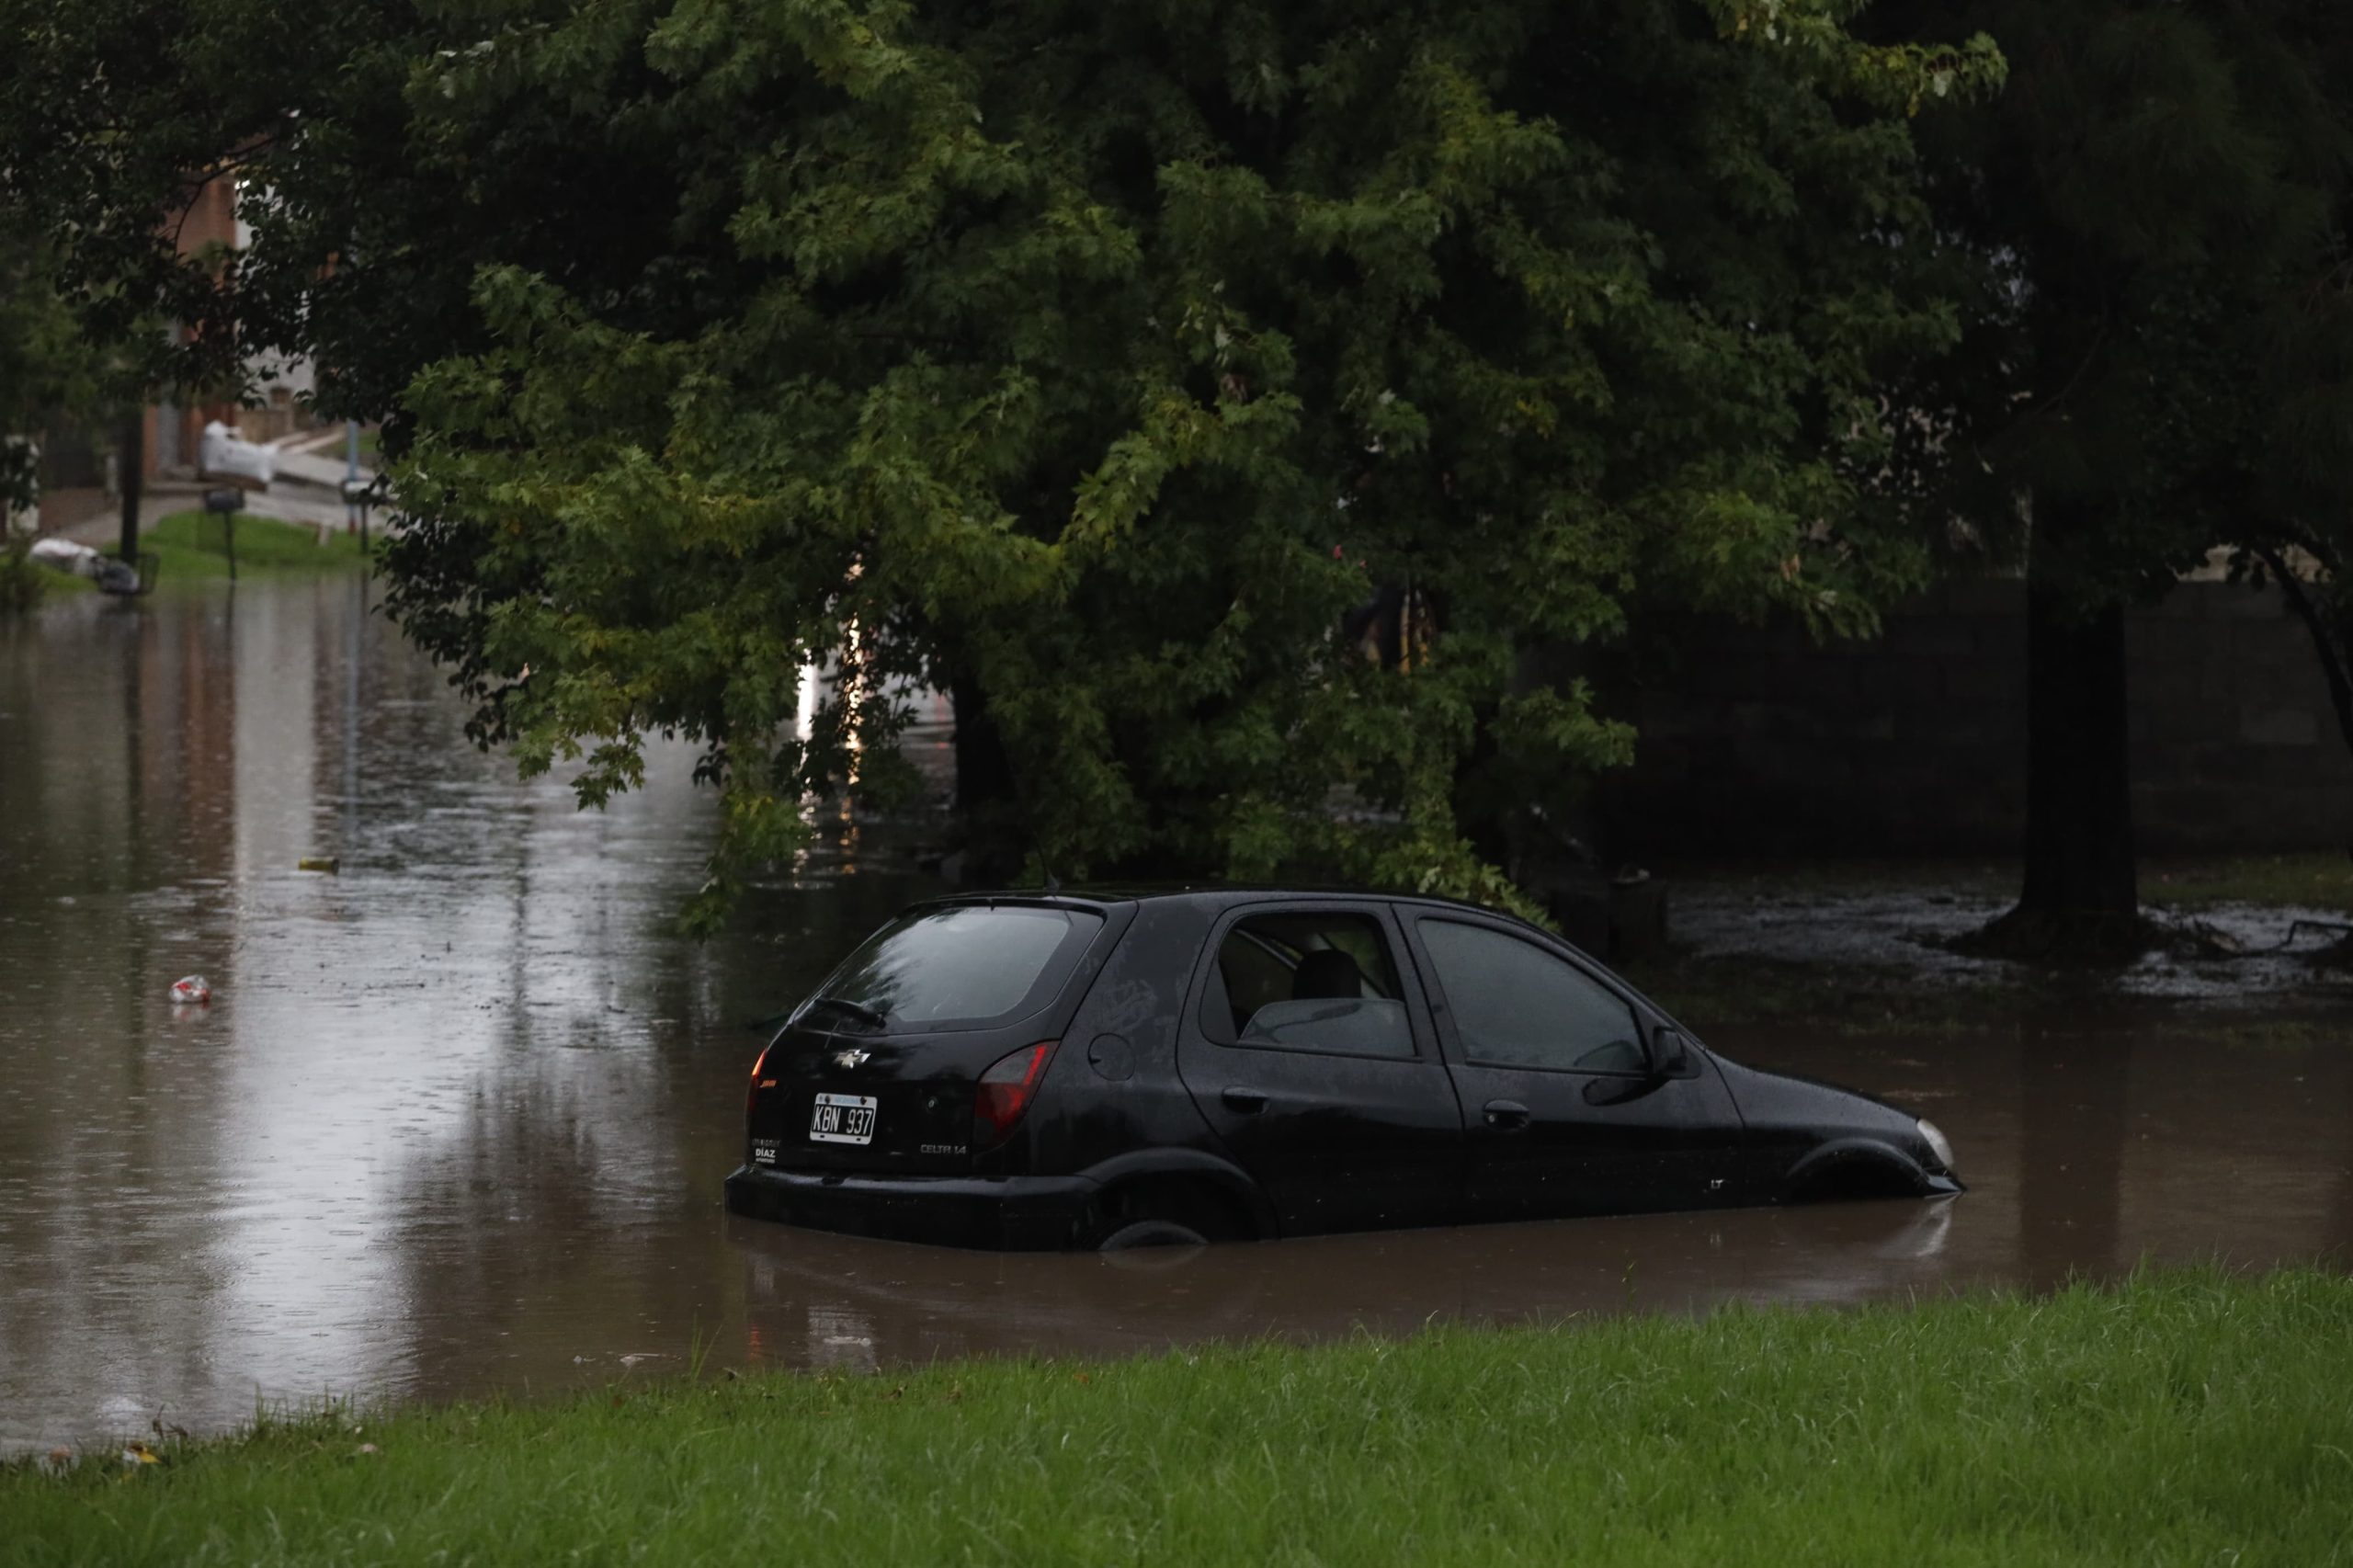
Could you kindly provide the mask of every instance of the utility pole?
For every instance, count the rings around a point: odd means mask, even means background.
[[[119,555],[126,565],[136,572],[140,545],[140,520],[143,461],[144,408],[134,405],[125,422],[118,461],[118,478],[121,508]]]

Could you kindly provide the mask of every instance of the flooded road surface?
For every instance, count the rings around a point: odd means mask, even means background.
[[[0,631],[0,1452],[95,1439],[162,1423],[199,1430],[235,1425],[261,1400],[550,1390],[678,1369],[698,1344],[714,1363],[866,1369],[974,1352],[1114,1353],[1214,1336],[1406,1329],[1434,1317],[1506,1320],[1739,1300],[1834,1302],[2127,1267],[2142,1256],[2254,1263],[2353,1253],[2353,1052],[2331,1017],[2165,1010],[1998,1038],[1819,1040],[1696,1027],[1731,1055],[1835,1078],[1914,1104],[1952,1132],[1972,1193],[1949,1205],[1875,1204],[1342,1238],[1105,1259],[973,1255],[802,1233],[723,1215],[718,1184],[737,1157],[749,1020],[779,1011],[886,912],[928,888],[840,824],[728,938],[701,948],[671,935],[667,919],[699,879],[713,821],[679,754],[659,757],[645,792],[600,815],[578,815],[560,782],[518,786],[504,763],[472,753],[440,680],[340,579],[161,595],[142,608],[72,600]],[[190,971],[210,978],[212,1006],[175,1010],[166,987]],[[339,875],[300,871],[303,856],[337,857]]]

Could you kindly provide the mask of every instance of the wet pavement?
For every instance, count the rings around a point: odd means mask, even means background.
[[[142,608],[75,598],[0,631],[0,1453],[165,1426],[213,1430],[250,1417],[256,1400],[545,1391],[710,1364],[867,1369],[969,1353],[1114,1353],[1238,1335],[1315,1335],[1744,1301],[1840,1302],[2123,1269],[2143,1257],[2243,1263],[2353,1256],[2353,1057],[2335,1010],[2240,1015],[2144,1004],[1952,1038],[1813,1038],[1688,1020],[1727,1053],[1883,1093],[1939,1119],[1973,1190],[1950,1204],[1881,1203],[1339,1238],[1109,1258],[972,1255],[792,1232],[722,1214],[718,1183],[736,1160],[750,1020],[779,1011],[891,908],[927,890],[908,853],[836,818],[790,876],[758,892],[738,933],[701,948],[672,934],[667,920],[699,879],[714,821],[679,751],[657,756],[644,793],[584,816],[557,779],[519,786],[503,762],[471,752],[440,678],[364,606],[365,583],[346,577],[161,594]],[[210,1008],[174,1008],[166,988],[190,971],[212,983]],[[336,875],[300,871],[303,856],[337,857]]]

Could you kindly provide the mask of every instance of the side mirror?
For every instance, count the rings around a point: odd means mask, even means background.
[[[1692,1070],[1691,1054],[1688,1043],[1679,1032],[1672,1028],[1661,1027],[1654,1033],[1652,1058],[1654,1074],[1662,1077],[1680,1077],[1689,1075]]]

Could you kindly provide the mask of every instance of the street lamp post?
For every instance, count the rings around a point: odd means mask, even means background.
[[[341,483],[341,494],[348,513],[356,511],[360,543],[364,555],[369,546],[369,508],[380,497],[381,494],[376,481],[348,477]]]
[[[234,517],[242,504],[243,493],[239,490],[226,487],[206,490],[203,499],[204,510],[223,518],[230,580],[233,585],[237,576],[234,545]]]

